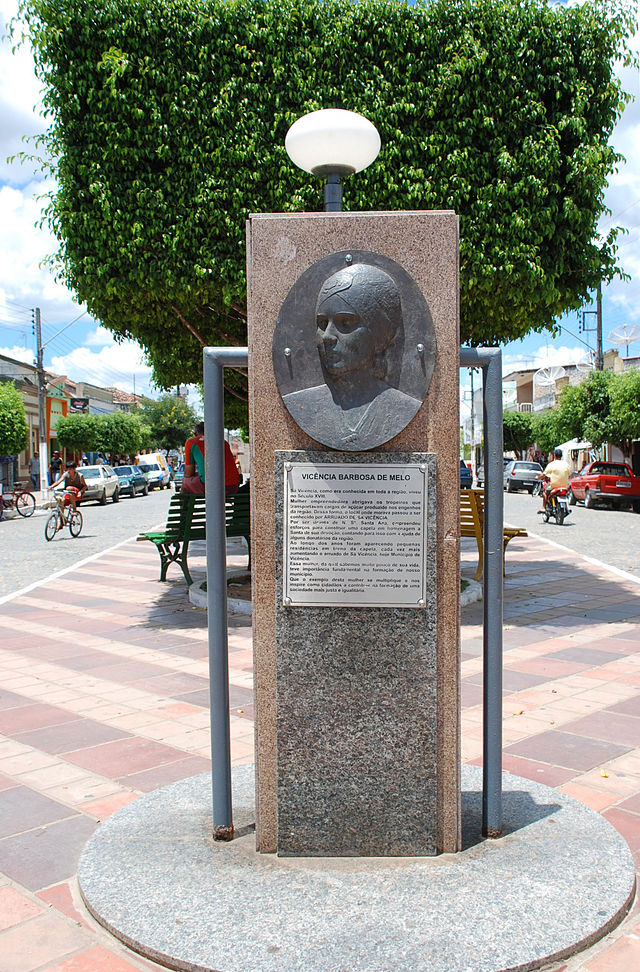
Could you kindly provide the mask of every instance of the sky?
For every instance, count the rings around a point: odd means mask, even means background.
[[[116,344],[109,331],[92,319],[42,261],[57,250],[57,243],[47,229],[38,226],[42,211],[42,197],[55,187],[31,165],[7,161],[8,157],[30,149],[22,138],[43,131],[45,124],[39,113],[40,90],[29,50],[24,46],[14,53],[5,37],[7,23],[17,12],[18,0],[0,0],[0,167],[0,353],[32,363],[35,355],[35,340],[32,333],[32,309],[37,306],[41,309],[45,367],[70,378],[158,396],[150,384],[151,372],[137,343]],[[613,225],[621,225],[629,232],[619,239],[619,259],[630,281],[615,281],[603,288],[603,330],[605,350],[613,345],[608,336],[614,328],[640,322],[640,77],[636,68],[621,70],[624,88],[637,99],[628,106],[613,135],[612,143],[627,159],[611,177],[605,199],[612,216],[603,217],[599,228],[602,235]],[[580,333],[576,313],[561,321],[562,333],[554,339],[550,334],[532,335],[503,347],[503,373],[522,368],[568,364],[583,360],[595,346],[595,333]],[[469,389],[468,372],[460,373],[464,415],[464,392]],[[640,340],[630,345],[629,354],[640,354]],[[640,33],[632,44],[640,51]],[[594,314],[586,318],[588,326],[594,324]]]

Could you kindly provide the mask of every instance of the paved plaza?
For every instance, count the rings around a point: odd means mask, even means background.
[[[180,570],[172,568],[169,582],[160,585],[158,556],[151,545],[129,542],[0,605],[0,972],[115,972],[161,968],[121,946],[93,921],[80,900],[75,875],[80,852],[100,822],[144,793],[209,769],[207,615],[190,604]],[[622,833],[640,862],[640,583],[533,536],[509,544],[505,593],[504,770],[561,790],[600,813]],[[462,752],[464,761],[480,765],[482,748],[482,603],[462,609]],[[232,614],[229,634],[233,762],[237,765],[253,761],[252,648],[249,618]],[[640,910],[636,904],[621,926],[586,952],[549,967],[550,972],[628,972],[640,968]],[[464,574],[473,576],[475,551],[467,544],[463,555]],[[233,555],[232,564],[245,566],[246,555]]]

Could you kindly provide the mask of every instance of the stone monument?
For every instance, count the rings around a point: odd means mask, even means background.
[[[458,659],[458,225],[455,213],[385,213],[251,216],[248,230],[250,414],[253,459],[254,627],[257,766],[257,844],[259,851],[308,856],[419,856],[457,850],[460,842]]]
[[[254,465],[252,470],[257,801],[253,799],[253,766],[236,767],[233,775],[236,830],[233,841],[211,840],[211,775],[194,776],[147,794],[111,816],[89,841],[78,867],[79,888],[92,915],[129,946],[171,968],[275,971],[308,968],[317,972],[430,969],[447,972],[541,968],[575,953],[610,930],[627,913],[636,891],[633,859],[621,836],[602,817],[561,792],[504,774],[506,839],[482,842],[484,792],[481,769],[465,765],[459,778],[459,658],[457,217],[452,213],[337,214],[251,217],[249,229],[249,366]],[[209,374],[208,390],[220,404],[221,378]],[[461,801],[464,807],[465,848],[460,847]],[[444,852],[462,852],[442,861],[430,857]]]

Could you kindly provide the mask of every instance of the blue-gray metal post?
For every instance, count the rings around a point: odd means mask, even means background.
[[[502,378],[501,351],[495,348],[481,349],[461,348],[460,365],[464,367],[483,367],[483,411],[485,463],[484,548],[483,576],[484,580],[483,669],[483,833],[488,837],[499,837],[502,832],[502,677],[503,655],[503,460]]]
[[[225,496],[224,451],[224,399],[223,370],[225,366],[246,368],[248,361],[248,348],[205,348],[203,355],[205,440],[206,539],[209,664],[212,772],[213,820],[213,839],[228,840],[233,838],[231,782],[227,615]]]

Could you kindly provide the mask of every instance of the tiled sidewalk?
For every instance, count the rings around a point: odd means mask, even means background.
[[[80,903],[74,876],[79,853],[99,821],[148,790],[209,769],[206,617],[188,603],[180,573],[175,569],[168,584],[158,584],[158,555],[147,545],[129,543],[0,607],[0,911],[0,972],[115,972],[160,968],[120,946],[96,925]],[[561,789],[602,813],[622,832],[640,861],[640,585],[533,538],[509,544],[505,608],[504,769]],[[232,617],[230,627],[231,720],[234,763],[251,762],[253,738],[251,631],[246,618]],[[481,752],[481,604],[464,608],[462,634],[463,758],[478,763]],[[621,927],[593,949],[552,968],[584,972],[628,972],[640,968],[640,913],[637,906]],[[464,562],[474,562],[470,548]]]

